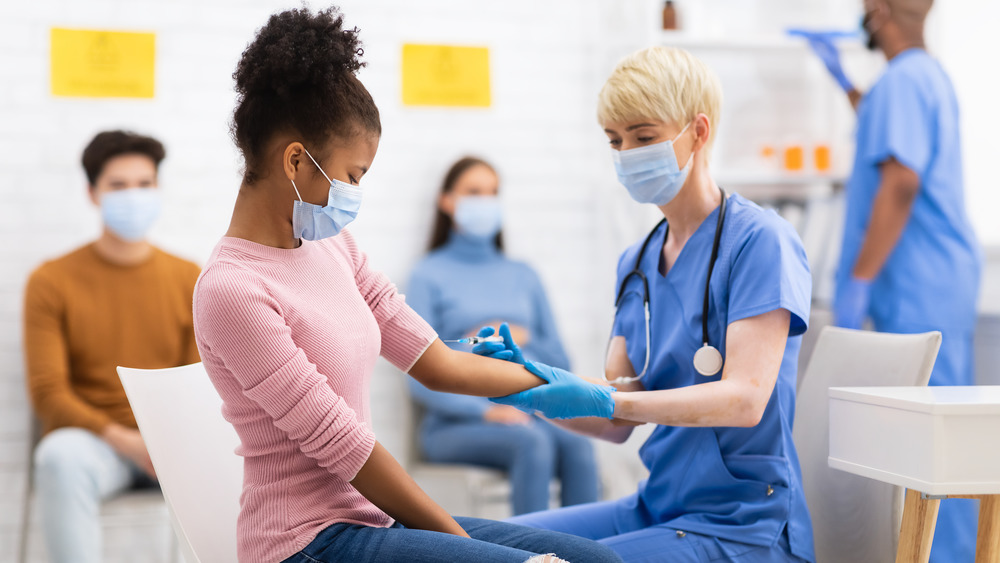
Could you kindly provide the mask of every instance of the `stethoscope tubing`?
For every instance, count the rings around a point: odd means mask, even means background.
[[[632,270],[623,278],[616,297],[615,305],[617,314],[624,296],[626,286],[631,278],[635,276],[641,280],[643,288],[643,300],[645,328],[645,358],[642,370],[636,377],[621,377],[608,382],[614,384],[626,383],[639,380],[645,375],[649,365],[651,337],[650,330],[650,295],[648,279],[640,268],[646,250],[659,228],[666,223],[665,217],[651,230],[643,242]],[[727,193],[720,187],[721,200],[705,285],[702,316],[702,341],[703,347],[710,347],[708,329],[708,315],[710,299],[710,282],[718,255],[727,207]],[[666,236],[669,232],[668,224]]]

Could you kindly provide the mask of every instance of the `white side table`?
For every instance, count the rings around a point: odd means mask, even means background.
[[[969,386],[965,387],[863,387],[830,389],[830,438],[829,465],[834,468],[907,488],[896,562],[924,562],[928,560],[940,500],[944,498],[972,498],[980,500],[976,562],[1000,563],[1000,386]]]

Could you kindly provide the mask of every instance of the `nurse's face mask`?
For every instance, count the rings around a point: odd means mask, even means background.
[[[674,139],[641,147],[625,150],[612,150],[612,156],[619,181],[626,188],[633,199],[640,203],[649,203],[659,206],[665,205],[674,199],[684,184],[691,169],[693,161],[693,151],[683,169],[679,166],[673,144],[691,127],[689,122]]]
[[[321,206],[303,201],[293,179],[291,182],[299,201],[294,201],[292,223],[294,237],[314,241],[334,236],[355,219],[359,211],[362,199],[362,191],[360,187],[329,178],[311,154],[306,150],[307,155],[330,183],[327,206]]]

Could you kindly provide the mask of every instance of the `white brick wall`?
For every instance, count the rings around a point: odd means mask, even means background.
[[[364,181],[365,202],[353,230],[374,263],[402,285],[426,244],[436,189],[449,163],[468,152],[493,160],[502,175],[509,254],[532,262],[546,283],[561,332],[578,372],[594,374],[600,366],[610,320],[614,265],[618,252],[656,220],[653,214],[642,215],[615,184],[603,136],[594,122],[596,92],[618,57],[653,42],[658,0],[421,0],[340,0],[350,25],[360,26],[369,65],[360,75],[381,108],[384,132],[375,165]],[[42,260],[61,254],[97,236],[98,217],[87,197],[79,157],[84,144],[99,130],[120,126],[155,135],[165,142],[169,153],[160,173],[167,208],[152,237],[164,248],[202,263],[226,227],[239,182],[239,160],[227,133],[234,100],[231,75],[241,51],[270,13],[298,3],[273,0],[50,0],[43,2],[0,1],[0,433],[0,561],[12,558],[24,477],[28,409],[24,391],[20,325],[22,291],[26,275]],[[157,33],[157,83],[155,100],[94,100],[54,98],[49,95],[48,37],[52,26],[149,31]],[[488,109],[448,110],[401,107],[399,59],[404,41],[490,46],[494,106]],[[403,399],[402,378],[382,363],[373,393],[376,432],[392,451],[405,456],[405,423],[392,406]],[[853,9],[797,0],[756,0],[783,17],[807,17],[853,25]],[[712,15],[702,0],[680,0],[693,19]],[[619,450],[603,459],[609,464],[628,456]],[[734,8],[734,2],[716,0],[714,6]],[[758,21],[779,26],[785,22],[760,17]],[[740,133],[729,128],[730,138],[741,139]]]

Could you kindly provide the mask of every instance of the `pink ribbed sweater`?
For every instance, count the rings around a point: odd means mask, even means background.
[[[306,242],[296,249],[278,249],[235,238],[223,238],[214,250],[195,288],[194,321],[197,343],[204,365],[223,402],[223,415],[235,428],[242,443],[236,452],[244,458],[243,490],[237,529],[238,556],[241,563],[278,562],[301,550],[324,528],[338,521],[385,527],[393,521],[349,485],[375,447],[369,412],[369,380],[378,355],[407,372],[437,335],[407,304],[385,275],[371,270],[349,232],[320,242]]]

